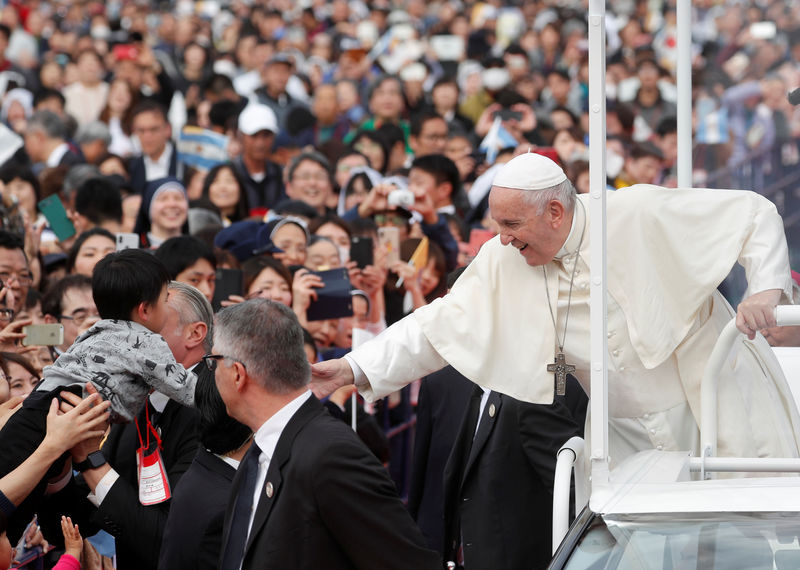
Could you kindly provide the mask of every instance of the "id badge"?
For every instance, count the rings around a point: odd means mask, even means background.
[[[147,506],[161,503],[171,499],[171,492],[159,447],[149,452],[140,447],[137,451],[138,479],[139,499],[141,504]]]

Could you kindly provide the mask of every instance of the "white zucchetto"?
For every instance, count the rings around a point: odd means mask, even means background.
[[[559,184],[567,179],[566,174],[554,161],[540,154],[529,152],[513,158],[502,167],[493,180],[493,186],[530,191],[550,188]]]

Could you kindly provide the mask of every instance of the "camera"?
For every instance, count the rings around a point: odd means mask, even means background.
[[[389,206],[402,207],[409,210],[413,205],[415,200],[414,195],[410,190],[398,188],[390,192],[387,197],[387,202]]]

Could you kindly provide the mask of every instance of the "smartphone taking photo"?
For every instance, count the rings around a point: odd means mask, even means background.
[[[355,236],[351,238],[350,254],[349,257],[351,261],[355,261],[358,268],[362,269],[368,266],[374,264],[373,245],[373,240],[369,237]]]
[[[64,329],[61,323],[45,324],[30,325],[23,327],[22,331],[25,336],[22,341],[22,346],[58,346],[64,343]]]
[[[352,287],[350,282],[348,270],[344,267],[325,271],[309,272],[320,277],[323,282],[323,287],[315,289],[317,299],[311,301],[306,313],[307,321],[315,321],[332,319],[351,316],[353,315],[351,291]]]
[[[243,272],[239,269],[233,269],[221,268],[216,270],[215,285],[215,292],[212,302],[212,306],[216,312],[221,308],[221,302],[227,300],[232,295],[243,296],[244,291],[243,280]]]

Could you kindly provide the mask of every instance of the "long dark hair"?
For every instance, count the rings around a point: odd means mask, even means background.
[[[210,199],[210,187],[218,175],[222,170],[227,168],[233,175],[239,188],[239,200],[233,215],[230,217],[230,221],[234,222],[246,219],[249,215],[249,206],[244,183],[241,177],[234,167],[232,163],[227,162],[216,165],[207,173],[202,190],[202,197]]]

